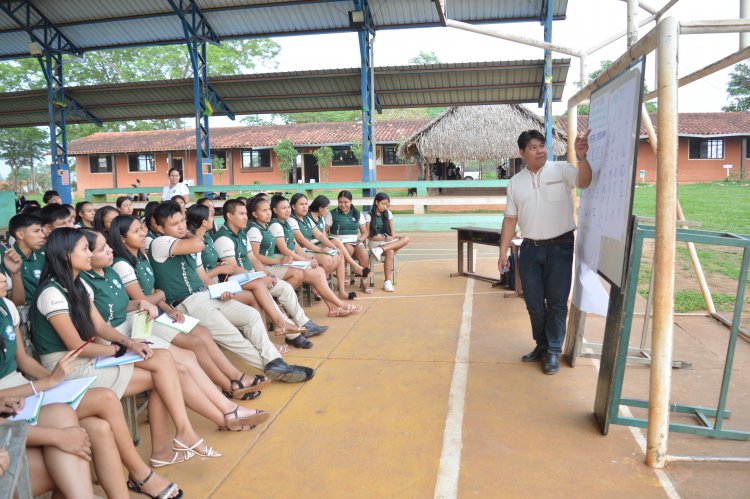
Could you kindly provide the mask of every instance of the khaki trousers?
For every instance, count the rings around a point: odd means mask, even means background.
[[[281,279],[277,279],[277,283],[270,289],[270,293],[284,308],[286,312],[297,326],[302,326],[307,323],[309,319],[304,312],[303,308],[299,302],[297,295],[293,287],[288,283]]]
[[[201,292],[191,295],[175,308],[186,314],[199,319],[200,323],[210,330],[213,338],[218,344],[237,355],[254,367],[263,371],[266,364],[281,357],[275,345],[271,342],[259,313],[253,308],[233,300],[223,301],[210,299],[208,292]]]

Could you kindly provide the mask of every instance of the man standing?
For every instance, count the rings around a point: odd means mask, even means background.
[[[520,254],[520,277],[527,309],[531,320],[533,338],[537,344],[534,350],[521,358],[525,362],[543,361],[543,373],[554,374],[559,371],[559,359],[566,330],[567,302],[571,284],[575,222],[572,189],[589,187],[592,177],[592,169],[586,158],[590,130],[575,138],[576,167],[566,162],[548,161],[544,135],[534,129],[521,133],[518,139],[519,153],[528,166],[509,180],[505,213],[503,222],[498,266],[501,272],[509,270],[507,252],[517,224],[521,230],[523,238]]]

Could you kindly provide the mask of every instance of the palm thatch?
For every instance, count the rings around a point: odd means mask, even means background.
[[[440,161],[485,160],[518,157],[517,138],[523,130],[536,129],[544,134],[544,124],[543,119],[524,107],[516,104],[452,107],[404,141],[399,152],[404,158],[411,158],[418,154],[429,162]],[[553,127],[554,151],[555,156],[565,154],[567,146],[567,134],[561,129]]]

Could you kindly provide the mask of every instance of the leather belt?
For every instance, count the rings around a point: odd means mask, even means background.
[[[572,230],[554,238],[541,240],[537,240],[526,238],[524,238],[524,243],[528,243],[535,246],[544,246],[570,243],[574,242],[574,232]]]
[[[184,301],[195,293],[203,292],[209,290],[205,286],[198,289],[197,289],[192,293],[176,299],[168,304],[170,305],[170,306],[174,308],[176,307]]]

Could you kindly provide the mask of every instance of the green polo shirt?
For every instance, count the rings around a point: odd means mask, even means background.
[[[0,337],[2,341],[2,354],[0,357],[0,379],[16,371],[17,367],[15,356],[17,348],[16,335],[17,328],[20,321],[17,310],[13,304],[3,297],[0,301]]]
[[[215,250],[219,259],[231,257],[235,258],[237,265],[245,269],[250,270],[254,269],[247,255],[249,250],[247,244],[247,235],[241,230],[236,233],[231,230],[227,224],[218,229],[213,242],[215,246]]]
[[[203,238],[205,243],[205,247],[201,254],[202,265],[207,272],[217,267],[219,259],[216,248],[214,244],[214,240],[208,232],[206,232]]]
[[[361,213],[355,216],[352,210],[345,214],[337,208],[330,211],[331,221],[331,234],[336,235],[355,235],[359,234],[360,220]]]
[[[282,236],[282,234],[286,245],[289,250],[294,251],[296,243],[293,231],[288,221],[288,220],[282,222],[278,219],[275,218],[271,220],[269,225],[269,229],[276,239]],[[283,232],[278,232],[277,228],[274,227],[281,227]]]
[[[16,243],[14,243],[14,248],[22,260],[21,275],[24,286],[25,294],[25,301],[28,305],[32,300],[38,286],[45,259],[44,247],[38,250],[32,250],[31,254],[27,257],[20,249]]]
[[[311,241],[315,238],[313,234],[313,230],[314,226],[311,220],[306,216],[301,219],[294,215],[290,218],[292,218],[296,221],[300,231],[304,238]]]
[[[113,327],[117,327],[126,320],[129,298],[125,290],[119,275],[110,267],[105,267],[103,276],[93,271],[80,272],[81,279],[89,285],[94,292],[94,304],[97,309],[106,322]]]
[[[70,314],[68,298],[68,292],[53,279],[49,279],[42,287],[37,299],[30,307],[30,318],[31,328],[33,332],[32,339],[37,355],[43,355],[67,350],[59,335],[50,323],[49,318],[58,314]]]
[[[305,220],[307,220],[310,225],[313,226],[317,227],[322,233],[325,233],[325,220],[323,217],[319,216],[317,222],[313,217],[311,212],[305,216]]]
[[[182,299],[198,291],[203,290],[204,284],[197,272],[197,266],[196,257],[192,255],[171,255],[171,248],[179,240],[169,236],[160,236],[153,241],[148,250],[148,255],[156,280],[156,286],[165,292],[167,304],[178,299]]]
[[[247,233],[248,243],[256,243],[260,244],[260,253],[265,256],[270,257],[276,254],[276,247],[275,238],[270,231],[268,226],[264,226],[257,222],[254,221],[250,223],[250,228]]]
[[[153,294],[155,286],[155,279],[152,267],[147,257],[140,252],[136,258],[136,266],[134,268],[129,261],[122,257],[115,257],[112,268],[117,272],[123,285],[126,287],[132,283],[137,282],[146,296]]]
[[[382,235],[385,233],[390,232],[390,227],[389,225],[384,228],[382,213],[373,217],[370,213],[364,218],[372,224],[374,220],[375,235]],[[386,217],[389,221],[393,219],[393,214],[388,210],[384,213],[386,213]],[[391,235],[390,233],[386,235]]]

